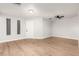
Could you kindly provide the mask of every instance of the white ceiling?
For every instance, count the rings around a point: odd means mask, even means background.
[[[57,15],[64,15],[65,17],[69,17],[77,15],[79,11],[79,4],[77,3],[69,3],[71,4],[67,3],[22,3],[21,5],[17,5],[12,3],[1,3],[0,6],[0,14],[10,15],[19,16],[25,16],[23,17],[30,16],[44,16],[48,17],[46,16],[53,17]],[[33,10],[33,14],[30,14],[28,10],[31,9]]]

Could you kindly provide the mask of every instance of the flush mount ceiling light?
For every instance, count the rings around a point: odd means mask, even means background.
[[[29,9],[28,12],[31,14],[33,14],[34,10],[33,9]]]

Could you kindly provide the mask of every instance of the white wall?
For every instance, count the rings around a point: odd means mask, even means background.
[[[51,31],[52,27],[51,29],[52,25],[51,21],[50,21],[47,19],[45,19],[37,17],[38,18],[30,18],[26,20],[26,26],[27,30],[26,35],[27,38],[36,38],[40,39],[49,37],[50,35],[51,37]]]
[[[30,18],[25,19],[18,17],[14,17],[10,16],[12,17],[8,16],[10,17],[6,16],[0,16],[0,42],[3,41],[10,41],[19,39],[30,38],[36,38],[41,39],[46,38],[52,36],[61,37],[75,39],[79,39],[79,16],[77,16],[70,18],[65,18],[58,20],[59,19],[55,20],[55,18],[53,22],[51,20],[40,18],[42,17]],[[11,22],[12,28],[11,26],[12,31],[11,29],[11,35],[8,35],[7,37],[6,32],[6,18],[11,18]],[[21,20],[21,34],[19,35],[17,35],[17,21],[18,19]]]
[[[26,19],[26,38],[32,38],[34,35],[34,20],[32,19]]]
[[[26,26],[27,30],[26,34],[26,38],[39,38],[43,37],[43,22],[42,18],[28,18],[26,21]]]
[[[10,41],[19,39],[24,38],[25,38],[25,20],[19,17],[12,17],[8,16],[10,17],[6,16],[0,16],[0,42],[3,41]],[[11,35],[6,35],[6,18],[11,18]],[[20,20],[21,22],[21,34],[19,35],[17,35],[17,20]]]
[[[79,37],[79,15],[77,15],[73,17],[65,17],[59,20],[60,19],[55,19],[52,21],[47,19],[39,18],[30,18],[27,20],[26,21],[26,27],[28,27],[27,30],[28,28],[27,32],[28,31],[26,34],[26,37],[31,38],[40,38],[38,39],[43,38],[44,38],[52,36],[60,37],[72,39],[77,39],[78,41]]]
[[[51,37],[52,35],[52,31],[51,33],[52,29],[52,20],[47,19],[43,19],[43,36],[46,37]]]
[[[41,18],[38,18],[34,19],[34,38],[39,38],[37,39],[43,38],[43,19]]]
[[[70,18],[65,18],[58,20],[58,19],[53,21],[52,26],[52,36],[61,37],[73,39],[78,39],[79,41],[79,16],[77,14],[77,16]]]
[[[51,23],[52,25],[51,21],[47,20],[49,19],[45,19],[38,17],[34,18],[30,18],[24,19],[20,17],[4,16],[0,16],[0,42],[10,41],[22,39],[29,38],[34,38],[41,39],[46,38],[51,36],[51,25],[52,27]],[[6,18],[11,18],[11,35],[6,35]],[[17,35],[17,20],[20,20],[21,22],[21,34],[19,35]]]

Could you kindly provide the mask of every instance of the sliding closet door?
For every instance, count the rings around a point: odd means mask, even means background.
[[[6,35],[11,35],[11,19],[7,18],[6,21]]]
[[[17,20],[17,34],[21,34],[20,29],[20,20]]]

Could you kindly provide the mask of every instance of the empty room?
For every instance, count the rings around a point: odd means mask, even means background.
[[[79,56],[79,3],[0,3],[0,56]]]

